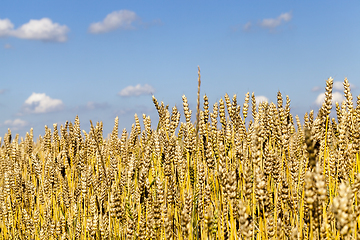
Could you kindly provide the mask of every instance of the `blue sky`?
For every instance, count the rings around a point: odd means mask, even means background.
[[[67,120],[74,122],[75,115],[79,115],[82,130],[89,131],[89,121],[103,121],[105,137],[112,130],[115,117],[119,115],[119,129],[130,128],[136,112],[141,117],[143,113],[150,115],[154,127],[158,118],[151,99],[151,92],[158,99],[171,107],[175,105],[182,110],[182,94],[187,95],[191,109],[195,109],[197,88],[197,66],[200,66],[202,79],[201,94],[207,94],[211,105],[227,93],[231,96],[237,94],[238,102],[242,104],[246,92],[254,92],[258,98],[265,97],[270,101],[276,101],[277,90],[290,97],[293,115],[299,115],[301,120],[306,111],[318,110],[317,98],[324,92],[326,78],[334,77],[336,92],[342,92],[341,83],[346,76],[351,84],[354,100],[360,92],[360,26],[360,1],[225,1],[174,1],[13,1],[2,1],[0,14],[0,136],[4,136],[8,128],[23,137],[33,126],[35,137],[44,134],[44,125],[63,124]],[[338,93],[337,100],[342,101]]]

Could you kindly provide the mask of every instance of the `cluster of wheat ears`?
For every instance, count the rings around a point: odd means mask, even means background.
[[[89,132],[81,131],[79,118],[58,127],[55,123],[52,130],[45,125],[45,135],[34,142],[32,128],[23,140],[17,135],[13,138],[10,130],[4,135],[0,150],[0,239],[209,239],[360,239],[360,161],[359,157],[360,139],[360,95],[354,108],[348,80],[344,80],[344,101],[336,106],[337,120],[331,118],[333,78],[326,81],[325,99],[316,117],[313,111],[305,113],[303,125],[297,115],[294,119],[290,112],[290,101],[288,96],[284,107],[282,93],[277,93],[277,104],[264,102],[257,106],[254,95],[246,94],[243,106],[238,104],[236,95],[231,99],[227,94],[209,110],[209,103],[206,94],[203,99],[203,110],[200,110],[199,91],[196,122],[191,121],[192,112],[189,108],[186,96],[182,97],[185,122],[180,122],[180,113],[176,106],[170,112],[167,106],[152,97],[160,118],[156,129],[152,129],[150,117],[143,114],[143,130],[137,115],[130,132],[124,130],[118,137],[118,117],[112,132],[107,139],[103,138],[102,123],[92,124]],[[249,104],[250,100],[252,117],[247,123]]]

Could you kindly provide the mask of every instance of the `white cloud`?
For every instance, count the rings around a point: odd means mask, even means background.
[[[89,27],[89,32],[95,34],[104,33],[118,29],[122,29],[126,30],[130,29],[134,29],[133,23],[139,19],[135,12],[127,10],[121,10],[119,11],[115,11],[107,15],[104,20],[100,22],[92,23]]]
[[[248,22],[245,24],[244,23],[243,30],[245,31],[249,31],[251,29],[252,25],[252,24],[250,21]]]
[[[138,115],[139,116],[144,113],[148,115],[149,114],[154,112],[155,110],[156,112],[155,108],[151,107],[141,106],[143,105],[139,105],[132,107],[128,108],[124,108],[118,109],[112,113],[116,116],[119,116],[130,115],[133,117],[136,112]]]
[[[264,19],[260,22],[260,26],[267,28],[271,30],[275,29],[277,27],[283,23],[286,22],[290,21],[292,18],[292,13],[290,12],[286,13],[283,13],[279,16],[276,18],[272,18]]]
[[[12,48],[12,45],[8,44],[5,44],[4,47],[5,49],[9,49]]]
[[[325,93],[320,93],[316,99],[315,102],[317,105],[321,106],[324,101],[325,97]]]
[[[344,99],[345,101],[345,99],[342,93],[338,92],[333,92],[332,95],[332,103],[335,104],[333,103],[337,102],[341,104]]]
[[[17,38],[35,40],[49,41],[58,42],[63,42],[67,41],[67,35],[69,28],[65,25],[61,25],[57,23],[53,23],[51,19],[47,18],[43,18],[39,20],[33,20],[33,19],[14,30],[14,26],[9,19],[0,19],[0,37],[12,36]]]
[[[343,82],[337,81],[336,80],[333,84],[333,90],[343,91],[341,90],[345,89],[343,87]]]
[[[13,35],[18,38],[36,40],[50,41],[59,42],[63,42],[67,41],[67,34],[69,30],[68,26],[62,25],[57,24],[59,23],[53,23],[51,19],[47,18],[43,18],[39,20],[31,20],[14,31]]]
[[[88,110],[100,109],[98,108],[102,109],[107,108],[108,106],[108,104],[106,103],[98,103],[90,101],[88,102],[87,103],[85,107]]]
[[[23,108],[25,113],[43,113],[61,110],[63,107],[63,102],[59,99],[53,99],[45,94],[46,93],[32,93],[32,94],[29,98],[25,100]]]
[[[125,97],[132,96],[136,96],[149,94],[153,94],[155,91],[155,89],[151,86],[147,84],[143,85],[138,84],[135,86],[129,86],[121,90],[118,94],[118,95],[123,96],[127,96]]]
[[[335,90],[342,91],[344,90],[343,83],[344,82],[337,81],[333,83],[333,89]],[[356,85],[355,85],[351,83],[350,84],[350,88],[352,89],[356,89]]]
[[[10,20],[8,19],[0,19],[0,37],[4,37],[9,35],[12,31],[14,27],[14,26]]]
[[[314,87],[313,87],[311,91],[316,92],[321,90],[321,87],[317,86],[316,86]]]
[[[333,92],[332,95],[332,103],[333,105],[336,101],[337,102],[341,104],[344,99],[345,101],[345,98],[344,98],[342,93],[338,92]],[[325,97],[325,93],[320,93],[317,98],[316,97],[315,103],[320,106],[323,104]]]
[[[5,126],[14,128],[16,130],[25,126],[28,124],[27,122],[18,118],[19,119],[10,120],[6,120],[4,123]]]
[[[258,105],[262,102],[269,102],[269,99],[267,97],[263,96],[255,96],[256,104]]]
[[[148,28],[155,25],[161,25],[164,23],[160,20],[162,19],[155,19],[150,22],[143,22],[139,19],[141,18],[138,18],[139,24],[145,28]]]
[[[334,82],[333,83],[333,91],[342,91],[344,90],[343,83],[344,82],[336,81]],[[317,86],[316,86],[311,89],[313,90],[311,91],[316,92],[321,90],[321,87]],[[356,85],[355,85],[351,83],[350,84],[350,88],[352,89],[356,89]]]

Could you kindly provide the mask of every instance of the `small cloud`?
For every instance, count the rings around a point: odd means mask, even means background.
[[[108,104],[106,103],[98,103],[90,101],[88,102],[87,103],[85,107],[88,110],[92,110],[101,108],[102,109],[107,108],[108,106]]]
[[[252,25],[252,24],[250,21],[248,22],[245,24],[244,23],[243,30],[245,31],[249,31],[251,29]]]
[[[61,25],[57,23],[53,23],[51,19],[47,18],[43,18],[39,20],[33,20],[33,19],[14,30],[14,26],[9,19],[0,19],[0,37],[5,37],[10,36],[22,39],[36,40],[58,42],[63,42],[67,41],[67,35],[69,28],[65,25]]]
[[[285,22],[289,22],[292,18],[292,12],[286,12],[288,13],[283,13],[279,16],[276,18],[272,18],[264,19],[260,22],[260,26],[264,28],[271,29],[269,30],[274,30],[275,28],[279,26]]]
[[[164,23],[159,19],[154,19],[153,21],[149,22],[144,22],[140,21],[140,17],[139,19],[139,24],[145,28],[148,28],[155,25],[161,25]]]
[[[268,98],[264,96],[255,96],[256,104],[258,105],[263,102],[269,102]]]
[[[234,26],[231,27],[231,29],[233,32],[237,32],[240,28],[241,29],[246,32],[250,31],[252,27],[252,25],[253,25],[251,21],[250,21],[245,24],[238,24]]]
[[[4,47],[6,49],[11,49],[12,47],[13,46],[9,44],[5,44]]]
[[[21,128],[26,126],[28,123],[25,121],[18,118],[19,119],[10,120],[6,120],[4,123],[5,126],[12,128],[15,130],[17,130]]]
[[[6,92],[6,90],[4,89],[0,89],[0,94],[2,94]]]
[[[75,106],[77,107],[75,107],[71,109],[77,112],[84,112],[91,111],[104,110],[109,108],[111,106],[108,103],[104,102],[101,103],[92,101],[88,101],[86,104]]]
[[[88,31],[91,33],[96,34],[109,32],[117,29],[121,29],[125,30],[134,29],[133,23],[138,20],[140,20],[140,19],[136,14],[135,12],[127,10],[122,10],[118,11],[115,11],[107,15],[104,20],[100,22],[92,23],[89,27]]]
[[[320,86],[317,86],[313,87],[311,91],[314,92],[320,91],[321,89],[321,87]]]
[[[149,94],[153,94],[155,91],[155,89],[151,86],[147,84],[143,85],[138,84],[135,86],[129,86],[121,90],[118,94],[119,95],[124,97],[135,96],[145,95]]]
[[[267,29],[268,29],[272,32],[278,27],[283,24],[290,21],[292,18],[292,13],[291,11],[289,12],[280,14],[278,17],[274,18],[270,18],[259,20],[257,24],[253,24],[253,22],[252,21],[248,21],[248,22],[242,25],[237,25],[233,27],[232,28],[232,29],[234,32],[239,30],[241,27],[244,32],[248,32],[254,28],[255,27],[261,27]]]
[[[32,93],[32,94],[29,98],[25,100],[23,107],[23,111],[26,113],[44,113],[56,111],[61,110],[63,107],[63,102],[59,99],[53,99],[45,94],[46,93]]]
[[[133,114],[135,113],[135,109],[129,108],[125,108],[127,109],[120,109],[116,111],[115,110],[115,114],[120,116],[122,115]]]
[[[342,103],[343,99],[344,100],[346,99],[344,98],[342,93],[338,92],[333,92],[332,95],[332,104],[335,104],[335,102]],[[325,93],[320,93],[316,99],[315,102],[318,106],[321,106],[323,104],[325,97]]]
[[[139,116],[144,113],[147,114],[154,112],[154,108],[152,107],[147,107],[142,105],[138,105],[138,106],[124,108],[118,109],[112,113],[114,114],[112,115],[117,116],[131,115],[133,116],[136,112]]]

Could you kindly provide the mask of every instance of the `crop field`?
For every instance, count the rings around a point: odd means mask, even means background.
[[[200,100],[200,73],[196,114],[190,110],[186,96],[182,97],[183,103],[182,110],[176,107],[170,108],[153,96],[153,102],[160,118],[154,124],[148,115],[136,116],[132,129],[119,131],[119,123],[116,117],[112,133],[107,138],[103,138],[103,122],[92,123],[89,132],[81,129],[79,118],[60,126],[45,126],[45,134],[34,140],[32,129],[23,137],[12,134],[11,130],[1,139],[0,158],[0,239],[185,239],[254,239],[360,239],[360,158],[360,95],[354,107],[348,79],[344,79],[344,102],[335,104],[336,117],[331,117],[333,79],[329,78],[326,82],[324,103],[317,112],[311,111],[303,116],[292,116],[290,109],[290,99],[278,92],[276,103],[263,102],[257,105],[254,94],[246,93],[242,105],[235,94],[232,98],[226,94],[223,99],[211,105],[206,95]],[[179,122],[181,113],[186,121]]]

